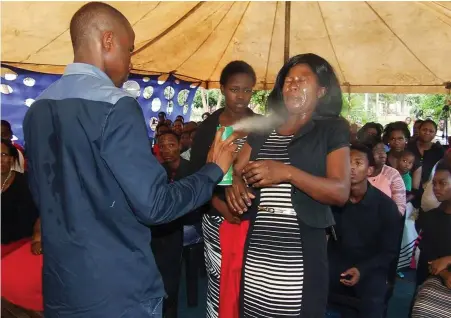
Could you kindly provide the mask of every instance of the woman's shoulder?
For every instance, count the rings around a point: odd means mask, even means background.
[[[200,133],[199,132],[210,130],[217,127],[219,123],[219,118],[220,114],[225,110],[223,109],[218,109],[209,116],[198,126],[196,135]]]
[[[319,138],[322,140],[327,140],[328,149],[328,153],[339,148],[349,146],[350,140],[350,128],[349,124],[347,120],[338,116],[333,117],[327,117],[315,118],[314,120]]]
[[[349,132],[350,130],[350,125],[348,121],[344,118],[339,116],[334,116],[332,117],[315,117],[314,120],[316,125],[323,129],[331,130],[335,131],[340,130],[343,132]]]
[[[387,176],[391,178],[397,177],[401,178],[401,175],[398,170],[386,164],[383,166],[383,170],[382,173]]]
[[[28,185],[28,175],[25,173],[21,173],[16,171],[15,174],[14,182],[17,184],[22,185]]]

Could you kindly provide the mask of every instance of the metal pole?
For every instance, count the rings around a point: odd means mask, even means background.
[[[290,28],[291,22],[290,24],[291,14],[291,1],[286,1],[285,4],[285,28],[284,49],[284,62],[288,61],[290,57]]]

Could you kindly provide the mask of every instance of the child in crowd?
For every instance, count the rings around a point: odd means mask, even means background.
[[[414,164],[415,158],[414,154],[410,151],[408,150],[404,150],[401,155],[400,160],[399,158],[397,169],[399,172],[404,182],[406,190],[406,198],[407,202],[409,202],[413,199],[414,195],[411,193],[412,189],[412,179],[411,172]]]

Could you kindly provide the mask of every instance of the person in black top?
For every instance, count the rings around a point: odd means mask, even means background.
[[[320,56],[310,53],[293,56],[287,61],[278,73],[275,85],[268,98],[268,107],[282,121],[262,133],[252,133],[240,152],[234,167],[233,186],[227,189],[227,199],[230,209],[249,221],[249,229],[243,253],[243,266],[240,299],[240,317],[324,317],[326,312],[328,283],[326,229],[335,223],[329,205],[344,205],[349,195],[349,144],[350,132],[348,122],[339,116],[342,108],[342,95],[339,83],[332,66]],[[245,182],[251,186],[255,196],[249,208],[247,195],[250,191]]]
[[[177,318],[178,295],[180,276],[183,247],[183,223],[193,216],[189,213],[183,217],[166,224],[151,226],[152,239],[151,244],[157,266],[162,276],[165,289],[168,297],[164,300],[163,311],[166,318]],[[189,161],[180,157],[180,143],[179,138],[173,131],[167,131],[158,136],[158,144],[160,148],[160,152],[163,162],[162,164],[167,173],[168,183],[182,179],[190,175]]]
[[[38,211],[33,201],[28,185],[27,179],[22,173],[12,170],[12,166],[18,162],[18,151],[10,141],[2,138],[1,143],[1,210],[1,245],[17,242],[22,239],[31,237],[33,233],[33,227],[38,218]]]
[[[420,212],[419,217],[416,223],[417,229],[422,231],[422,239],[419,246],[420,250],[420,256],[417,269],[417,286],[421,285],[429,275],[429,263],[441,258],[451,255],[451,167],[445,160],[441,160],[437,165],[433,179],[433,191],[438,201],[441,202],[440,206],[427,212]],[[439,275],[444,279],[449,279],[450,273],[446,271],[442,273],[434,273]]]
[[[166,113],[164,112],[159,112],[158,115],[158,124],[162,124],[165,123],[166,119]]]
[[[435,122],[429,119],[423,121],[419,127],[419,133],[418,138],[408,144],[407,148],[415,155],[416,159],[422,166],[421,185],[428,181],[430,177],[433,168],[438,161],[443,158],[444,154],[444,150],[441,145],[433,142],[436,135],[437,130],[437,126]]]
[[[403,153],[407,146],[410,136],[410,132],[405,122],[400,121],[394,122],[387,125],[384,130],[383,139],[384,143],[390,147],[390,150],[387,155],[386,165],[392,167],[396,169],[398,166],[398,162],[400,157]],[[413,187],[417,189],[421,188],[421,180],[422,172],[421,161],[416,157],[412,170],[412,183]]]
[[[373,122],[368,122],[359,130],[357,134],[357,138],[360,142],[365,143],[371,142],[372,141],[374,137],[379,138],[381,138],[383,128],[381,124]]]
[[[368,179],[374,168],[374,158],[371,150],[362,144],[352,144],[351,149],[351,189],[349,201],[342,207],[334,207],[333,212],[336,222],[335,228],[336,239],[330,238],[328,245],[330,281],[330,293],[346,294],[359,297],[361,301],[358,317],[365,318],[382,318],[384,311],[384,304],[387,287],[386,283],[389,266],[396,257],[399,250],[400,238],[402,223],[397,207],[393,200],[369,183]]]
[[[218,110],[204,118],[206,114],[202,115],[204,120],[198,128],[192,143],[190,162],[195,172],[205,164],[209,147],[213,141],[214,134],[218,126],[230,126],[243,119],[253,116],[258,116],[248,107],[252,94],[253,88],[256,83],[256,75],[252,67],[244,61],[232,61],[222,70],[220,78],[221,91],[225,99],[225,107]],[[224,194],[224,187],[216,186],[211,202],[202,209],[203,215],[202,219],[203,233],[205,245],[205,258],[207,270],[208,285],[206,318],[217,318],[219,313],[219,292],[222,252],[219,237],[219,230],[224,220],[233,224],[240,224],[240,219],[232,214],[226,204]],[[239,148],[244,143],[246,135],[244,132],[236,142]]]

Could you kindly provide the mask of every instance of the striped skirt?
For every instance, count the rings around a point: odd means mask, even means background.
[[[435,277],[429,277],[419,289],[412,311],[412,318],[449,318],[451,315],[451,289],[448,289],[442,282],[441,278]]]
[[[219,229],[224,219],[222,216],[216,216],[205,214],[202,220],[202,225],[204,240],[204,253],[206,265],[208,285],[207,290],[206,318],[218,318],[219,310],[219,291],[220,281],[221,259],[221,251],[219,235]]]
[[[244,284],[243,305],[244,317],[299,317],[301,312],[304,274],[303,247],[301,241],[300,228],[296,215],[284,215],[259,211],[256,218],[254,226],[249,238],[249,246],[244,265]]]

